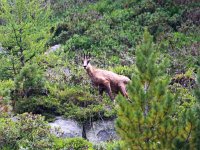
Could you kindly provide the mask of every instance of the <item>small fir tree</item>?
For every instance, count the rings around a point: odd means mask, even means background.
[[[168,63],[167,59],[161,59],[158,52],[156,51],[157,47],[153,43],[153,39],[149,33],[145,30],[143,39],[143,43],[136,48],[136,69],[135,73],[132,77],[132,81],[128,87],[129,95],[129,100],[121,96],[120,95],[117,99],[119,105],[118,112],[118,118],[116,122],[116,128],[118,133],[124,142],[125,142],[128,149],[171,149],[177,146],[175,143],[179,143],[183,144],[187,138],[191,129],[188,124],[188,120],[180,119],[180,115],[176,112],[177,108],[176,104],[175,99],[168,89],[169,79],[165,72]]]
[[[193,144],[192,146],[198,150],[200,150],[200,69],[199,69],[197,74],[196,83],[197,85],[194,92],[196,99],[196,103],[194,111],[195,113],[195,123],[194,130],[192,134]]]
[[[0,5],[0,18],[2,22],[0,25],[0,43],[3,48],[0,54],[0,60],[4,62],[0,69],[0,79],[8,78],[16,76],[20,71],[21,68],[25,66],[25,64],[31,60],[36,56],[40,55],[44,50],[45,46],[50,35],[50,17],[51,13],[50,6],[49,2],[45,0],[5,0],[1,0]]]

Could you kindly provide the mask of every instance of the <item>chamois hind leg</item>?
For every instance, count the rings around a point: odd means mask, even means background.
[[[124,97],[128,98],[128,95],[126,89],[125,84],[120,84],[119,87],[121,93]]]
[[[106,81],[105,80],[104,85],[106,88],[107,92],[109,96],[112,101],[114,100],[114,98],[112,94],[110,83],[111,82]]]
[[[99,89],[98,87],[99,90],[100,100],[101,102],[103,98],[103,91],[106,89],[101,85],[99,85]]]

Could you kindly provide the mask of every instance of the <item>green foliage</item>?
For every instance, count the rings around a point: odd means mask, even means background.
[[[195,90],[195,95],[199,103],[200,97],[200,93],[199,89],[200,83],[200,70],[198,70],[197,77],[196,76],[197,86]]]
[[[30,113],[23,113],[25,114],[18,115],[14,118],[13,119],[2,117],[0,119],[0,148],[3,149],[11,149],[15,150],[20,149],[40,150],[47,149],[75,149],[92,150],[92,144],[89,142],[81,138],[72,138],[66,139],[58,138],[52,135],[51,136],[50,128],[47,123],[41,115],[34,115]]]
[[[195,86],[195,82],[193,69],[189,69],[185,74],[176,74],[174,78],[171,81],[169,88],[171,91],[176,97],[176,101],[179,106],[179,109],[177,111],[182,113],[178,113],[181,114],[187,109],[189,109],[193,107],[194,104],[195,106],[196,101],[193,93],[192,92],[192,88],[196,87]]]
[[[16,76],[15,81],[15,85],[17,90],[22,91],[25,93],[26,93],[30,90],[37,90],[38,92],[44,88],[45,82],[44,78],[43,75],[44,77],[42,70],[40,70],[39,66],[35,64],[29,65],[27,63],[27,65],[23,67],[20,71],[20,73]]]
[[[18,99],[15,104],[15,112],[18,113],[31,112],[35,114],[41,114],[47,118],[44,118],[49,120],[52,119],[57,115],[59,114],[58,107],[59,109],[60,104],[58,100],[59,99],[54,98],[49,96],[50,97],[40,96],[33,96],[35,97],[24,98]]]
[[[188,71],[187,70],[187,69],[192,68],[198,68],[199,64],[199,55],[198,44],[200,40],[197,38],[196,37],[196,33],[199,34],[199,29],[195,27],[194,26],[195,30],[190,32],[193,32],[189,34],[184,33],[176,32],[169,36],[166,41],[171,44],[168,47],[168,52],[171,56],[172,64],[171,69],[172,67],[172,71],[175,71],[179,73]],[[189,26],[188,24],[187,26]],[[193,33],[195,34],[192,34]]]
[[[183,87],[179,84],[175,84],[169,87],[171,91],[172,91],[175,96],[176,94],[176,101],[179,106],[178,111],[179,114],[182,114],[186,109],[191,108],[195,105],[196,101],[194,96],[191,91],[192,90]]]
[[[45,123],[44,119],[45,118],[40,115],[34,115],[26,113],[19,115],[16,117],[16,121],[11,120],[13,119],[5,118],[0,118],[0,148],[3,149],[5,148],[10,149],[51,149],[53,146],[53,138],[50,133],[50,129],[46,121]]]
[[[112,68],[112,71],[118,74],[124,75],[129,77],[130,78],[131,78],[133,73],[134,73],[136,68],[135,69],[135,65],[131,65],[133,66],[119,66]]]
[[[99,112],[103,112],[103,110],[104,110],[102,105],[98,103],[98,101],[96,97],[92,96],[89,92],[84,90],[79,87],[75,87],[69,88],[69,87],[62,90],[60,90],[57,94],[57,96],[60,101],[60,105],[58,111],[60,114],[64,114],[64,116],[68,118],[72,118],[77,120],[81,122],[97,116]]]
[[[50,12],[49,3],[42,0],[41,1],[33,0],[30,2],[26,0],[17,0],[12,3],[7,0],[1,1],[0,17],[4,23],[0,25],[0,38],[4,53],[0,53],[3,55],[3,60],[6,59],[5,65],[0,68],[6,70],[9,68],[10,72],[7,72],[10,74],[4,74],[3,78],[9,77],[13,77],[19,73],[21,68],[29,61],[34,57],[40,54],[44,51],[45,45],[49,37],[49,19],[51,11]]]
[[[194,108],[196,109],[194,109],[195,111],[195,117],[196,115],[195,122],[194,131],[192,133],[192,139],[193,141],[192,146],[198,149],[199,149],[200,135],[199,130],[200,132],[200,70],[198,70],[196,79],[197,83],[197,85],[194,91],[195,97],[196,97],[196,101],[197,101]]]
[[[192,126],[191,125],[192,119],[188,118],[193,118],[190,110],[185,112],[181,115],[176,114],[178,108],[175,99],[166,87],[169,83],[168,77],[165,74],[165,69],[167,65],[167,60],[159,60],[158,56],[158,52],[156,50],[156,45],[153,45],[152,38],[146,30],[144,33],[143,43],[137,47],[136,52],[136,63],[137,71],[132,78],[132,81],[128,88],[130,97],[129,101],[120,95],[117,100],[119,105],[118,114],[118,118],[116,124],[117,130],[122,139],[125,143],[127,148],[134,149],[171,149],[178,146],[183,146],[188,145],[182,141],[187,140],[187,138],[190,134]],[[180,116],[184,115],[182,119]]]
[[[94,149],[97,150],[120,150],[122,146],[123,147],[124,146],[124,142],[122,141],[111,141],[113,142],[102,143],[94,145]]]
[[[119,74],[125,75],[133,79],[134,81],[132,86],[136,89],[130,87],[129,91],[135,91],[136,94],[130,94],[132,100],[139,99],[143,101],[135,106],[131,111],[136,112],[139,110],[134,108],[139,105],[149,105],[149,115],[153,115],[154,112],[159,112],[161,123],[165,118],[167,123],[166,129],[174,128],[166,137],[166,143],[170,140],[167,136],[171,136],[177,128],[174,124],[175,119],[180,125],[180,131],[184,128],[185,132],[182,136],[170,145],[180,146],[187,148],[193,148],[191,140],[195,132],[198,134],[198,124],[193,122],[194,118],[193,109],[198,117],[198,109],[193,106],[197,104],[191,89],[182,87],[176,84],[170,86],[170,92],[167,87],[169,79],[163,72],[165,66],[164,55],[170,59],[171,66],[167,70],[168,74],[184,73],[189,79],[193,71],[195,72],[200,65],[199,40],[198,9],[199,5],[198,2],[186,0],[166,0],[119,0],[115,1],[111,0],[86,1],[62,0],[41,1],[33,0],[29,1],[25,0],[14,0],[11,4],[9,0],[2,0],[0,6],[0,62],[0,84],[0,95],[4,98],[0,103],[4,105],[10,104],[12,99],[15,112],[20,113],[26,112],[40,113],[48,118],[52,118],[56,115],[64,115],[65,117],[77,119],[79,121],[84,122],[89,119],[96,120],[99,116],[108,117],[113,117],[116,113],[112,103],[105,96],[102,102],[99,101],[97,90],[93,88],[87,75],[82,67],[80,55],[83,51],[91,52],[93,56],[93,62],[95,66],[113,71]],[[141,40],[145,26],[153,36],[153,39],[144,46],[136,47]],[[144,132],[146,133],[148,127],[160,132],[162,135],[164,126],[161,130],[156,126],[152,128],[152,118],[145,120],[144,114],[140,121],[145,123]],[[162,137],[159,139],[160,144],[155,142],[156,138],[152,140],[140,140],[152,144],[157,148],[164,143]],[[53,52],[49,51],[47,45],[63,44],[60,49]],[[194,125],[196,129],[189,138],[185,137],[191,129],[190,125]],[[162,117],[166,105],[169,109],[169,118]],[[145,83],[151,83],[145,96],[144,89]],[[152,40],[160,47],[161,52],[156,52],[157,46],[151,44]],[[146,104],[147,99],[153,100],[151,104]],[[159,103],[155,104],[153,99],[157,99]],[[190,68],[195,70],[186,72]],[[123,101],[125,106],[128,101]],[[147,46],[151,50],[145,50]],[[141,94],[139,98],[135,95]],[[122,125],[126,128],[126,123]],[[186,138],[188,142],[183,142]],[[156,49],[152,53],[152,49]],[[178,120],[182,117],[182,121]],[[135,61],[135,54],[137,58]]]
[[[68,40],[66,44],[67,46],[66,48],[69,50],[73,50],[86,49],[90,48],[91,44],[91,42],[92,42],[90,38],[86,36],[82,36],[75,34],[74,33],[73,37],[72,37]]]
[[[138,41],[141,39],[144,26],[148,28],[151,34],[154,35],[154,40],[158,43],[164,43],[168,46],[165,49],[169,50],[168,54],[170,54],[172,60],[172,64],[179,69],[193,67],[198,64],[196,57],[191,56],[184,53],[179,52],[179,48],[184,51],[191,51],[192,56],[194,51],[189,48],[194,46],[190,43],[199,42],[198,34],[200,32],[198,27],[190,21],[190,18],[187,18],[187,12],[192,14],[195,13],[196,5],[179,5],[178,2],[168,1],[156,1],[152,0],[134,1],[116,1],[107,0],[103,1],[96,1],[92,3],[85,1],[77,2],[69,1],[63,5],[63,1],[61,2],[63,6],[67,6],[69,9],[64,12],[65,16],[64,21],[62,19],[60,24],[56,27],[54,37],[59,44],[59,38],[61,43],[65,44],[65,51],[72,50],[80,50],[85,49],[93,52],[100,60],[103,55],[107,62],[110,61],[112,66],[122,65],[121,57],[117,58],[115,57],[125,55],[125,58],[129,57],[131,58]],[[179,54],[177,55],[173,55],[175,50]],[[175,72],[173,67],[171,68],[171,73]],[[186,42],[188,46],[185,48]],[[179,64],[183,64],[179,68]]]
[[[1,120],[0,123],[1,124],[0,129],[0,144],[1,142],[0,146],[1,148],[5,148],[5,146],[8,150],[10,147],[10,149],[14,148],[16,143],[15,143],[17,138],[19,137],[19,132],[18,127],[15,123],[15,122],[10,119],[6,119],[2,118],[0,120]]]
[[[68,138],[63,140],[61,139],[56,139],[54,140],[55,144],[54,149],[67,149],[82,150],[93,150],[92,144],[89,142],[81,138]]]
[[[59,114],[63,114],[66,118],[71,118],[75,119],[80,122],[84,122],[92,118],[95,120],[99,118],[100,116],[98,115],[101,115],[106,118],[112,118],[117,113],[113,110],[108,110],[104,105],[104,104],[99,103],[99,98],[91,95],[89,92],[90,91],[82,91],[84,90],[79,87],[68,88],[65,88],[65,90],[59,91],[57,96],[60,101],[59,107],[58,108],[58,112]]]
[[[84,122],[89,120],[89,119],[93,118],[93,120],[97,120],[100,116],[98,115],[102,115],[105,110],[104,109],[101,105],[90,105],[87,107],[79,107],[75,105],[71,104],[67,104],[63,106],[67,107],[65,108],[66,112],[65,110],[64,115],[67,118],[71,118],[75,119],[80,122]],[[112,114],[108,117],[112,117],[114,115]]]
[[[12,106],[11,105],[11,94],[14,89],[14,82],[11,80],[5,80],[1,81],[0,79],[0,114],[1,116],[3,112],[7,112],[11,111]]]
[[[0,96],[3,96],[4,98],[5,99],[10,100],[11,96],[11,91],[14,90],[14,82],[11,80],[4,80],[0,81]]]
[[[91,103],[94,103],[95,96],[94,98],[91,94],[90,95],[87,91],[87,94],[85,90],[84,92],[83,89],[79,87],[73,87],[69,88],[70,87],[66,88],[62,91],[61,90],[58,94],[59,99],[63,101],[61,102],[64,103],[67,101],[67,102],[71,102],[75,104],[80,106],[84,106],[84,105],[86,106]]]

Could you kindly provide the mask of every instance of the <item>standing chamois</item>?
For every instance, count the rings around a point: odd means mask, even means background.
[[[128,97],[128,95],[126,89],[126,84],[131,81],[130,80],[128,77],[121,75],[119,75],[110,71],[105,70],[101,69],[98,69],[94,67],[90,64],[90,55],[91,54],[87,55],[84,54],[83,62],[83,66],[90,78],[94,86],[98,87],[100,96],[102,97],[103,93],[103,91],[106,91],[108,94],[111,100],[114,100],[113,92],[114,94],[118,94],[120,92],[124,97]]]

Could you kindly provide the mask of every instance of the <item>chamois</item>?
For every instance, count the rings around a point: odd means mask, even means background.
[[[108,94],[111,100],[114,100],[113,93],[117,94],[120,92],[124,97],[128,97],[128,95],[126,89],[126,83],[127,85],[129,81],[130,83],[130,79],[128,77],[121,75],[119,75],[113,72],[101,69],[96,68],[91,65],[90,63],[91,57],[89,53],[89,55],[85,55],[84,53],[83,62],[83,66],[90,78],[94,86],[98,87],[100,96],[102,97],[103,93],[103,91],[106,91]]]

